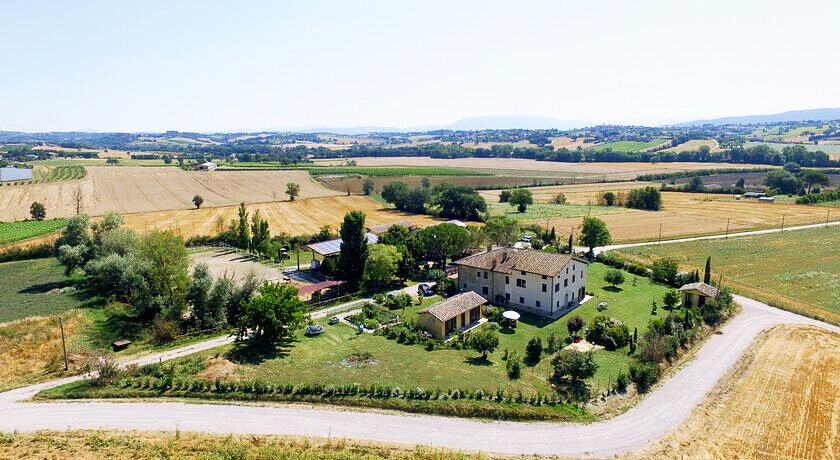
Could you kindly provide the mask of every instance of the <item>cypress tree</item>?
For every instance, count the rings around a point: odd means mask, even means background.
[[[340,270],[350,292],[355,292],[358,288],[363,272],[368,253],[367,238],[365,232],[365,214],[361,211],[356,210],[350,212],[345,215],[340,231],[340,236],[342,240],[340,248],[340,255],[339,262]]]
[[[707,257],[704,273],[703,283],[710,284],[711,280],[711,256]]]

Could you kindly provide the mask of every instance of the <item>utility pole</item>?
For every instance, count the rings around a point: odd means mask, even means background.
[[[658,245],[661,245],[662,237],[662,223],[660,223],[659,226],[659,232]]]
[[[727,222],[726,231],[725,239],[728,239],[728,235],[730,226],[730,218],[727,218]]]
[[[65,371],[69,370],[66,348],[65,336],[63,326],[63,321],[61,317],[59,317],[61,337],[62,341],[62,346],[64,362],[64,369]]]
[[[828,227],[829,223],[829,218],[830,210],[827,210],[826,219],[826,227]]]
[[[784,213],[782,217],[781,230],[779,231],[783,231],[784,229],[785,217]]]

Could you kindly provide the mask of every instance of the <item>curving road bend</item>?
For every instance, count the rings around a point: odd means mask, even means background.
[[[642,451],[648,444],[680,424],[703,399],[705,395],[738,359],[761,331],[782,323],[810,324],[840,333],[840,328],[770,307],[754,300],[736,296],[736,301],[743,306],[742,313],[729,321],[718,335],[712,336],[694,358],[672,377],[660,385],[636,406],[620,416],[593,424],[490,422],[431,416],[402,415],[277,405],[265,407],[169,402],[124,402],[84,401],[36,403],[24,401],[40,390],[71,381],[76,377],[20,389],[0,394],[0,431],[66,430],[71,429],[176,430],[213,433],[257,434],[284,434],[347,438],[406,444],[422,444],[457,449],[498,453],[576,456],[603,456]],[[157,354],[143,359],[157,361]],[[183,355],[177,349],[168,356]]]

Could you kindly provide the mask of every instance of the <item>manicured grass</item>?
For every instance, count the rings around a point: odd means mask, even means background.
[[[668,256],[677,258],[684,267],[703,269],[707,255],[711,256],[714,279],[723,274],[723,284],[747,295],[790,310],[821,318],[836,324],[840,323],[840,227],[830,227],[754,236],[642,247],[623,249],[623,253],[647,259]]]
[[[645,149],[660,145],[667,141],[663,139],[656,139],[648,142],[634,141],[621,141],[611,142],[589,148],[590,150],[599,151],[603,151],[610,147],[613,151],[620,152],[638,152]]]
[[[493,216],[505,216],[518,221],[542,221],[548,219],[576,217],[587,215],[597,215],[626,212],[625,208],[613,206],[583,205],[537,203],[528,206],[524,213],[519,213],[516,207],[506,203],[488,203],[488,212]]]
[[[0,264],[0,278],[2,285],[0,292],[0,323],[28,317],[50,315],[75,308],[88,307],[100,304],[101,299],[83,290],[76,290],[80,277],[75,276],[71,277],[65,276],[63,267],[53,258],[48,258],[4,263]],[[58,292],[63,288],[67,291],[62,293]]]
[[[0,222],[0,245],[14,242],[50,233],[65,227],[67,223],[67,219],[54,219],[56,220],[33,221],[7,222]]]

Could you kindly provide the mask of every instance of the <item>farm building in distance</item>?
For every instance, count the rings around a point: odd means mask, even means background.
[[[696,306],[702,306],[710,299],[716,298],[718,296],[719,290],[715,287],[703,282],[697,282],[684,285],[679,289],[682,297],[682,305],[689,308]]]
[[[406,220],[389,223],[373,225],[367,229],[368,232],[373,234],[379,236],[385,233],[393,226],[398,226],[406,228],[409,231],[413,231],[419,227],[415,224]]]
[[[217,164],[213,162],[208,161],[200,164],[195,165],[194,169],[197,170],[201,170],[208,171],[213,170],[217,168]]]
[[[586,273],[587,261],[573,256],[510,248],[495,248],[455,261],[458,271],[458,287],[463,291],[474,291],[490,302],[502,306],[553,318],[557,318],[579,305],[585,299]]]
[[[0,182],[12,181],[29,180],[33,179],[32,169],[26,168],[6,167],[2,167],[0,170]]]

